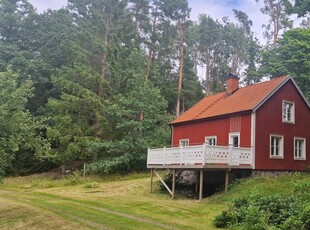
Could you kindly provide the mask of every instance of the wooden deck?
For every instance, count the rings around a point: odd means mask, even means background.
[[[192,170],[199,171],[199,177],[196,173],[196,186],[198,189],[198,176],[199,178],[199,200],[202,201],[203,187],[203,181],[204,171],[210,170],[215,171],[225,171],[225,192],[228,188],[229,171],[232,169],[253,169],[254,161],[253,152],[253,148],[246,148],[227,146],[212,146],[205,143],[201,145],[185,146],[157,148],[149,148],[147,156],[147,168],[151,169],[151,193],[153,190],[153,178],[155,174],[161,182],[174,199],[175,197],[176,169],[185,170]],[[171,169],[173,177],[172,180],[172,189],[167,185],[156,171],[156,169]]]
[[[246,148],[226,146],[212,146],[205,144],[200,145],[188,146],[183,147],[181,146],[168,148],[164,147],[165,148],[148,149],[147,162],[147,168],[154,169],[158,168],[183,169],[233,169],[253,169],[253,153],[252,148]]]

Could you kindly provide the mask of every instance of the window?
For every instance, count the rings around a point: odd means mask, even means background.
[[[294,159],[297,160],[305,160],[306,158],[306,139],[302,138],[299,138],[295,137],[294,140]]]
[[[283,136],[275,135],[271,135],[270,138],[270,157],[273,158],[283,158],[283,138],[284,140]]]
[[[208,145],[213,145],[213,146],[217,145],[217,137],[215,136],[208,136],[206,137],[205,138],[205,143]]]
[[[179,141],[179,145],[182,146],[189,146],[189,139],[180,139]]]
[[[231,145],[233,147],[239,147],[240,145],[240,133],[229,133],[229,145]]]
[[[295,121],[295,106],[293,102],[283,101],[282,108],[283,113],[282,116],[282,121],[288,123],[294,123]]]

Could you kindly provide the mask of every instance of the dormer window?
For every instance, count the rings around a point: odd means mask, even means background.
[[[295,121],[295,104],[292,102],[287,101],[283,101],[282,106],[282,121],[286,123],[294,123]]]

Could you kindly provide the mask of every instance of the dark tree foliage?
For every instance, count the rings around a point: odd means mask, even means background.
[[[300,17],[303,17],[310,13],[310,1],[308,0],[295,0],[293,1],[285,0],[286,10],[288,14],[297,14],[299,18]]]
[[[287,74],[291,75],[295,80],[307,98],[310,99],[310,44],[310,29],[303,29],[299,28],[285,32],[282,39],[280,39],[276,48],[267,51],[263,53],[263,55],[259,72],[263,74],[272,78]]]
[[[244,11],[233,10],[237,22],[231,22],[228,17],[216,21],[206,14],[201,15],[196,23],[189,19],[190,9],[187,0],[69,0],[66,8],[38,14],[28,0],[0,0],[0,69],[2,81],[0,86],[4,93],[0,93],[1,108],[0,153],[0,175],[8,172],[17,174],[43,170],[55,165],[65,167],[70,161],[81,160],[89,163],[89,169],[95,172],[127,171],[145,167],[147,147],[167,145],[170,140],[170,132],[168,122],[191,107],[205,95],[225,90],[225,77],[229,71],[240,75],[244,84],[252,84],[260,81],[260,75],[276,76],[289,73],[296,79],[305,94],[309,97],[309,30],[291,30],[284,34],[277,46],[261,55],[261,48],[251,29],[253,23]],[[306,15],[308,1],[295,1],[293,5],[299,8],[299,15]],[[261,58],[261,69],[257,72],[258,63]],[[199,78],[200,73],[204,74],[203,79]],[[8,105],[7,101],[15,102]]]

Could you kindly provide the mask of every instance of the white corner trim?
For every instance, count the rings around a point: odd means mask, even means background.
[[[256,147],[255,143],[256,133],[256,114],[254,111],[251,115],[251,140],[252,156],[252,161],[253,169],[255,169],[255,151]]]
[[[174,127],[173,126],[169,126],[171,127],[171,142],[170,140],[171,144],[170,142],[171,147],[173,147],[174,141]]]

